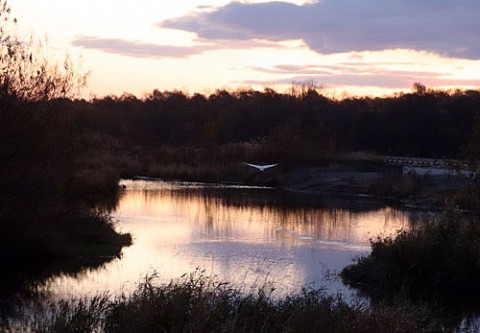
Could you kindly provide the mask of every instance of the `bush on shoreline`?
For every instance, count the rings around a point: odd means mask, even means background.
[[[353,264],[344,268],[341,273],[343,281],[362,290],[370,293],[375,292],[396,297],[401,296],[420,300],[443,299],[453,303],[458,302],[462,303],[477,302],[480,294],[480,226],[475,218],[466,222],[457,216],[447,216],[443,222],[429,223],[424,227],[410,231],[401,231],[394,237],[379,237],[371,241],[372,250],[369,256],[360,258]]]

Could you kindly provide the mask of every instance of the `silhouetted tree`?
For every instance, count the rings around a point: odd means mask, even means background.
[[[77,96],[79,89],[85,85],[87,74],[80,74],[74,67],[71,59],[67,54],[61,66],[57,63],[52,63],[45,54],[45,43],[36,42],[32,39],[26,40],[15,34],[16,19],[12,17],[10,8],[6,0],[0,0],[0,20],[2,24],[0,28],[0,98],[14,98],[25,101],[38,101],[56,98],[73,97]]]

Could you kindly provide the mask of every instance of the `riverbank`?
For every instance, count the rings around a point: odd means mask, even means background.
[[[418,174],[413,172],[403,173],[401,167],[380,166],[374,169],[366,170],[353,166],[332,165],[332,166],[301,169],[277,176],[276,181],[280,187],[293,191],[349,196],[360,198],[368,198],[387,201],[406,207],[433,210],[442,210],[449,206],[467,210],[478,208],[478,204],[474,189],[474,181],[454,172],[441,174]]]
[[[308,194],[317,194],[366,200],[381,200],[395,205],[428,210],[442,210],[452,207],[463,210],[474,210],[480,207],[479,197],[477,193],[476,181],[452,170],[445,169],[443,173],[429,173],[427,168],[414,171],[410,170],[405,172],[402,167],[386,164],[381,157],[372,155],[364,159],[351,159],[350,155],[325,160],[317,165],[306,166],[286,167],[282,165],[261,172],[246,165],[240,161],[221,165],[201,166],[195,166],[188,164],[180,164],[175,167],[156,164],[147,169],[143,168],[137,169],[142,175],[155,178],[169,180],[214,182],[230,184],[234,183],[258,186],[270,186],[290,191]],[[131,172],[123,172],[128,178],[134,178]]]

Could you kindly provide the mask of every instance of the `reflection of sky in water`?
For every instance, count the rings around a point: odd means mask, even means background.
[[[356,212],[340,209],[311,207],[298,202],[294,204],[282,194],[272,189],[229,186],[216,186],[191,183],[169,183],[138,180],[123,182],[127,187],[114,215],[118,220],[118,228],[133,235],[135,244],[123,250],[123,257],[110,262],[102,269],[82,274],[76,278],[64,277],[53,279],[50,285],[54,292],[61,294],[90,294],[108,290],[115,293],[121,290],[128,292],[145,276],[156,271],[161,282],[168,282],[200,267],[208,275],[216,275],[220,280],[231,282],[245,289],[269,282],[281,293],[296,290],[307,284],[316,287],[326,286],[331,292],[341,291],[347,293],[348,289],[336,279],[326,279],[325,274],[339,271],[355,257],[366,253],[370,250],[368,240],[379,234],[392,234],[402,228],[408,228],[409,218],[405,213],[389,208]]]

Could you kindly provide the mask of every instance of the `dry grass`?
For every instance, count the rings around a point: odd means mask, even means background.
[[[456,216],[449,216],[443,222],[429,223],[424,227],[417,230],[399,232],[396,237],[379,237],[371,241],[372,251],[370,255],[360,258],[353,264],[343,269],[341,275],[344,281],[372,294],[377,294],[396,297],[400,296],[420,300],[432,300],[445,302],[445,304],[459,303],[466,305],[474,303],[478,304],[478,295],[480,295],[480,225],[478,219],[467,221]]]
[[[386,332],[395,333],[438,332],[441,326],[426,309],[404,304],[392,307],[384,306],[369,308],[362,304],[348,304],[339,296],[329,296],[318,290],[307,290],[275,300],[271,297],[271,290],[266,286],[253,293],[245,294],[228,283],[222,283],[206,277],[197,272],[178,281],[154,287],[152,278],[146,278],[132,295],[118,297],[113,301],[106,295],[97,296],[89,300],[47,301],[42,304],[44,311],[37,312],[36,319],[28,321],[29,331],[40,333],[98,332],[117,333],[142,332],[196,332],[200,333],[229,332],[285,332],[364,333]]]

